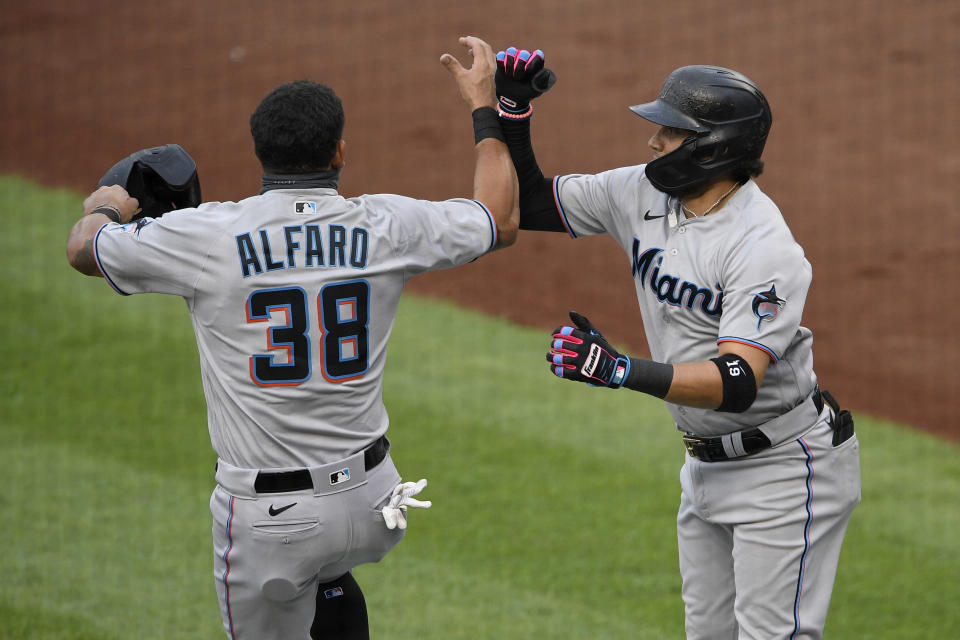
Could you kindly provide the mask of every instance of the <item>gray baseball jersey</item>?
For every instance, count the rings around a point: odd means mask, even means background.
[[[462,199],[431,203],[394,195],[369,195],[345,199],[332,189],[276,189],[235,203],[205,203],[195,210],[171,211],[159,219],[102,226],[94,242],[96,260],[106,280],[121,294],[155,292],[182,296],[187,302],[197,340],[212,445],[218,456],[217,485],[209,503],[213,520],[214,572],[224,628],[229,639],[307,638],[319,598],[339,598],[343,590],[318,593],[318,584],[338,578],[358,564],[378,561],[401,540],[405,531],[386,527],[381,511],[401,478],[388,452],[368,462],[366,449],[388,430],[388,418],[381,396],[387,344],[403,287],[413,274],[470,262],[497,245],[495,220],[480,202]],[[273,488],[260,480],[297,467],[311,480]]]
[[[859,446],[855,435],[834,446],[830,409],[820,410],[811,398],[817,381],[813,369],[811,332],[799,324],[811,277],[811,268],[776,207],[752,180],[741,186],[717,214],[687,219],[680,215],[675,202],[649,184],[642,165],[617,169],[594,175],[570,175],[554,178],[554,196],[565,225],[573,237],[608,232],[628,254],[652,359],[663,362],[704,361],[716,356],[718,344],[730,341],[751,345],[767,353],[772,360],[752,407],[738,414],[667,404],[680,430],[701,436],[723,435],[760,425],[774,445],[751,456],[725,461],[706,462],[687,455],[681,474],[681,499],[677,528],[687,636],[690,640],[716,638],[819,638],[824,625],[844,534],[852,511],[860,499]]]
[[[482,203],[465,199],[431,202],[394,195],[366,195],[345,200],[332,189],[280,189],[237,202],[205,203],[195,210],[172,211],[161,218],[102,227],[95,240],[96,259],[107,281],[122,294],[157,292],[182,296],[187,302],[196,336],[212,446],[221,459],[242,468],[311,467],[347,457],[387,432],[388,418],[381,396],[387,344],[404,284],[416,273],[468,263],[493,248],[497,243],[495,222]]]
[[[739,415],[666,403],[680,430],[703,436],[721,435],[759,425],[784,414],[810,395],[816,383],[812,359],[812,333],[799,324],[812,273],[801,247],[796,243],[775,204],[750,180],[725,203],[722,214],[686,219],[675,212],[667,195],[655,189],[645,178],[643,165],[615,169],[594,175],[568,175],[556,177],[554,185],[558,206],[568,231],[573,237],[609,233],[628,254],[652,359],[662,362],[704,361],[716,356],[718,344],[729,341],[749,344],[767,353],[772,361],[751,409]]]

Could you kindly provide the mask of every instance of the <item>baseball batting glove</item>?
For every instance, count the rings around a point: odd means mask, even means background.
[[[527,115],[530,101],[548,91],[556,81],[556,76],[551,70],[544,68],[545,58],[543,52],[538,49],[532,52],[525,49],[519,50],[515,47],[510,47],[504,51],[499,51],[496,57],[497,67],[495,75],[496,90],[501,111],[509,115]]]
[[[407,527],[406,512],[408,507],[417,508],[428,508],[432,507],[432,502],[418,500],[411,497],[420,493],[427,485],[427,479],[422,479],[415,483],[409,482],[398,484],[394,489],[388,504],[382,508],[381,512],[388,529],[398,528],[402,530]]]
[[[554,330],[551,348],[546,357],[551,366],[551,370],[557,377],[589,383],[593,386],[602,386],[615,389],[622,385],[630,369],[630,358],[617,352],[591,323],[587,318],[571,310],[570,317],[576,327],[563,326]]]

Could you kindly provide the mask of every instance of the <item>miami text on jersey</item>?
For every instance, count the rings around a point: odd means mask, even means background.
[[[349,231],[342,225],[330,224],[327,230],[327,241],[325,245],[321,227],[315,224],[283,226],[282,238],[277,238],[275,250],[266,229],[236,235],[239,261],[243,277],[286,268],[344,267],[348,266],[358,269],[366,268],[369,245],[369,233],[364,227],[356,226]]]
[[[652,292],[659,302],[693,309],[699,300],[699,309],[709,316],[720,316],[722,312],[723,291],[718,287],[716,291],[668,274],[660,274],[660,268],[663,258],[663,249],[654,247],[640,253],[640,241],[635,238],[633,244],[632,259],[632,275],[639,278],[642,287],[646,290],[648,282]]]

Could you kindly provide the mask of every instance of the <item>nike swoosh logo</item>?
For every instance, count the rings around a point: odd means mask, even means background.
[[[648,220],[647,221],[661,218],[665,217],[666,214],[664,214],[653,216],[650,215],[650,210],[647,210],[645,214],[644,215],[644,220]]]
[[[271,503],[271,505],[268,510],[269,516],[276,516],[285,511],[291,508],[297,504],[296,502],[285,506],[275,509]]]

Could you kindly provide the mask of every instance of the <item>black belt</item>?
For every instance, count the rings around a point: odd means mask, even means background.
[[[683,436],[683,441],[689,454],[693,457],[709,462],[727,460],[740,456],[729,456],[724,448],[722,436],[712,437],[700,437],[687,434]],[[746,455],[751,455],[770,447],[771,443],[767,436],[757,427],[741,432],[742,447]],[[824,402],[818,386],[817,385],[811,395],[819,416],[823,409]]]
[[[312,477],[308,469],[300,469],[292,471],[274,472],[259,471],[253,489],[258,493],[279,493],[303,490],[313,489]],[[382,436],[364,451],[364,460],[365,470],[369,471],[382,462],[389,450],[390,444],[386,436]]]

